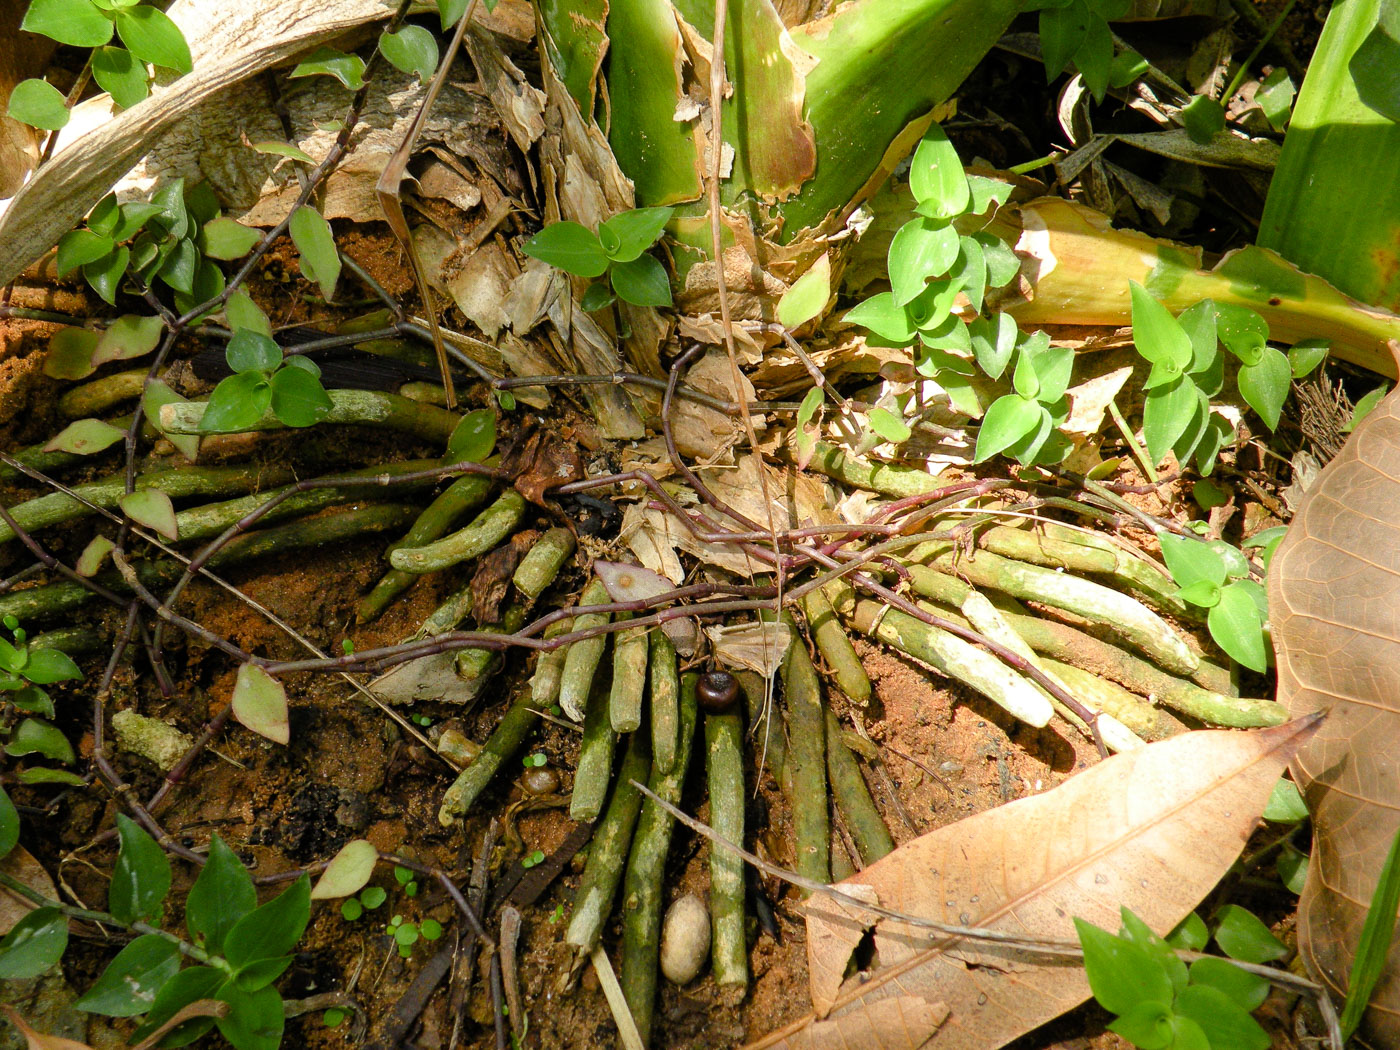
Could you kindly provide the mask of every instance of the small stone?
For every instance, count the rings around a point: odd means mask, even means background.
[[[660,948],[660,967],[664,976],[675,985],[685,985],[694,979],[703,968],[710,949],[711,927],[708,908],[698,896],[691,894],[676,900],[667,911],[662,928]]]
[[[552,769],[546,766],[541,766],[527,769],[522,777],[522,783],[526,791],[535,795],[547,795],[556,793],[560,785],[559,775]]]

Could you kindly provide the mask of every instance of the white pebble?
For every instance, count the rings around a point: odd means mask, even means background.
[[[676,985],[685,985],[695,978],[703,968],[710,949],[711,933],[710,916],[707,906],[698,896],[691,894],[678,899],[668,909],[662,926],[660,952],[660,968],[665,977]]]

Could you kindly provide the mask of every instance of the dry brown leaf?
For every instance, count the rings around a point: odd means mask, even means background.
[[[88,1044],[58,1036],[41,1033],[32,1028],[14,1008],[6,1003],[0,1005],[12,1024],[18,1029],[25,1039],[29,1050],[94,1050]]]
[[[16,846],[0,862],[0,871],[52,900],[58,899],[58,892],[51,878],[40,862],[21,846]],[[37,906],[33,901],[4,886],[0,886],[0,936],[4,935],[21,919]]]
[[[985,927],[1031,937],[1074,939],[1074,916],[1116,930],[1125,904],[1155,930],[1165,934],[1209,892],[1242,850],[1283,767],[1316,726],[1316,718],[1255,732],[1201,731],[1115,756],[1050,791],[962,820],[906,844],[839,886],[869,887],[883,907],[949,924]],[[845,1048],[926,1046],[937,1050],[992,1050],[1086,1000],[1090,990],[1081,964],[990,943],[959,942],[898,921],[856,916],[815,896],[808,906],[809,958],[814,1004],[833,1003],[828,1019],[841,1021]],[[948,1007],[948,1019],[925,1041],[894,1042],[873,1007],[896,996]],[[868,925],[873,926],[879,967],[837,989],[845,959],[811,959],[812,944],[857,943]],[[753,1045],[795,1047],[817,1017],[809,1017]]]
[[[1400,545],[1397,541],[1397,509],[1400,499],[1400,393],[1391,392],[1357,427],[1350,440],[1312,484],[1270,566],[1269,600],[1278,667],[1278,698],[1294,715],[1331,709],[1319,732],[1296,756],[1292,769],[1313,816],[1314,844],[1298,915],[1300,951],[1311,972],[1340,1000],[1345,994],[1351,962],[1381,867],[1396,832],[1400,785],[1396,778],[1395,739],[1400,730]],[[1375,1046],[1400,1046],[1400,944],[1395,944],[1373,996],[1361,1030]]]

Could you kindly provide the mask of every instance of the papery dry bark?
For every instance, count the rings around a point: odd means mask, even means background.
[[[837,887],[898,911],[953,925],[986,927],[1023,937],[1073,939],[1075,916],[1117,930],[1122,905],[1130,908],[1158,933],[1168,932],[1205,896],[1240,854],[1285,763],[1317,726],[1315,717],[1256,732],[1207,731],[1191,733],[1111,758],[1052,790],[985,812],[920,837]],[[808,914],[809,963],[815,1014],[753,1045],[757,1047],[816,1047],[837,1024],[845,1048],[926,1046],[938,1050],[992,1050],[1088,999],[1089,986],[1080,961],[984,942],[962,941],[814,896]],[[843,981],[847,959],[871,928],[879,964],[873,972]],[[900,1028],[888,1027],[891,1001],[901,1017],[920,1020]]]

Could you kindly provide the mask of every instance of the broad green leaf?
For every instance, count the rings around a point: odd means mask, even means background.
[[[21,29],[48,37],[60,43],[82,48],[100,47],[110,40],[113,30],[112,22],[86,0],[31,0],[21,24]]]
[[[1266,572],[1270,565],[1274,553],[1286,532],[1286,526],[1276,526],[1271,528],[1261,530],[1243,541],[1241,546],[1247,549],[1253,548],[1258,549],[1260,560]]]
[[[1193,911],[1165,937],[1167,943],[1178,949],[1192,951],[1201,951],[1209,941],[1209,930],[1200,915]]]
[[[1169,572],[1179,587],[1189,586],[1199,581],[1206,581],[1222,587],[1228,576],[1226,566],[1218,550],[1199,540],[1163,532],[1157,537]]]
[[[113,1017],[129,1017],[145,1013],[150,1009],[160,988],[180,970],[180,954],[177,942],[155,934],[144,934],[123,948],[89,989],[75,1004],[78,1009]]]
[[[1196,394],[1196,402],[1189,424],[1171,448],[1180,464],[1188,464],[1192,455],[1206,432],[1209,420],[1209,398],[1197,387]]]
[[[270,155],[282,156],[313,165],[316,163],[315,159],[295,145],[283,142],[269,140],[251,144],[251,148],[258,152]]]
[[[1230,303],[1217,303],[1215,307],[1217,318],[1217,331],[1220,342],[1246,366],[1257,362],[1265,349],[1269,334],[1267,322],[1256,312],[1246,307]]]
[[[1221,415],[1212,411],[1208,416],[1205,429],[1195,451],[1198,469],[1202,475],[1209,475],[1213,468],[1216,457],[1227,441],[1231,439],[1235,433],[1233,425]]]
[[[86,264],[100,259],[112,252],[116,242],[110,237],[101,235],[86,229],[78,229],[65,234],[59,239],[55,263],[58,274],[61,277]]]
[[[1073,0],[1069,4],[1059,7],[1042,9],[1039,14],[1039,33],[1047,80],[1052,80],[1063,71],[1082,43],[1094,16],[1082,0]]]
[[[297,65],[288,76],[292,78],[297,78],[318,75],[328,75],[333,77],[348,89],[357,90],[362,86],[365,63],[358,55],[350,54],[329,47],[323,46],[318,48]]]
[[[245,663],[239,667],[231,701],[234,717],[247,728],[277,743],[285,745],[289,740],[288,706],[285,691],[280,682],[255,664]]]
[[[45,685],[65,681],[82,679],[83,674],[74,661],[66,654],[59,649],[37,648],[29,651],[29,657],[21,673],[26,680],[38,685]]]
[[[1192,341],[1180,324],[1162,304],[1136,282],[1130,282],[1132,306],[1133,338],[1138,351],[1144,359],[1154,364],[1170,365],[1178,374],[1192,362],[1193,350]]]
[[[99,333],[87,329],[72,327],[66,327],[61,329],[50,338],[49,351],[44,360],[44,373],[53,379],[71,380],[82,379],[92,374],[96,367],[91,358],[99,340]]]
[[[178,239],[186,237],[190,232],[189,214],[185,199],[185,181],[183,177],[178,177],[161,183],[152,195],[151,203],[159,207],[160,211],[154,216],[155,222],[174,238]]]
[[[195,277],[200,264],[200,254],[192,239],[182,238],[171,247],[156,273],[168,286],[177,291],[188,295],[193,292]]]
[[[1017,358],[1013,372],[1012,383],[1015,393],[1026,399],[1037,399],[1040,391],[1040,380],[1035,367],[1035,362],[1031,355],[1023,351]]]
[[[1114,44],[1109,26],[1103,17],[1088,20],[1085,34],[1074,54],[1074,63],[1096,102],[1102,103],[1110,82],[1114,53]]]
[[[1191,341],[1192,355],[1186,371],[1195,377],[1212,376],[1219,369],[1221,362],[1215,304],[1208,299],[1196,303],[1179,314],[1176,320]],[[1197,385],[1207,389],[1208,396],[1218,391],[1208,390],[1211,380],[1197,378]]]
[[[131,238],[154,216],[160,214],[161,208],[154,203],[137,201],[122,204],[119,209],[120,217],[118,224],[111,234],[114,240],[118,242]]]
[[[1240,549],[1223,540],[1210,540],[1206,543],[1217,552],[1226,568],[1227,577],[1233,579],[1241,579],[1248,578],[1250,571],[1249,562]]]
[[[214,833],[211,838],[207,861],[189,892],[185,909],[186,924],[192,937],[212,953],[222,953],[225,937],[237,922],[252,912],[257,906],[256,893],[251,877],[233,850],[225,844],[218,834]]]
[[[1020,355],[1031,363],[1038,381],[1038,392],[1034,397],[1045,404],[1053,404],[1064,396],[1071,378],[1075,354],[1072,348],[1046,345],[1042,346],[1037,342],[1026,341]]]
[[[1183,375],[1168,383],[1156,387],[1146,393],[1143,418],[1143,435],[1149,457],[1154,465],[1159,464],[1191,425],[1199,410],[1200,397],[1192,380]]]
[[[914,338],[916,329],[905,309],[895,303],[893,293],[881,292],[863,301],[844,314],[844,321],[865,327],[881,339],[897,345],[905,345]]]
[[[335,287],[341,268],[341,262],[329,223],[312,207],[303,205],[294,212],[289,225],[289,232],[300,254],[302,270],[305,277],[319,284],[324,300],[333,301]]]
[[[888,272],[895,303],[902,306],[912,301],[923,292],[929,280],[945,275],[956,261],[959,250],[959,236],[956,229],[946,221],[931,219],[916,219],[908,221],[895,233],[888,251]]]
[[[991,234],[983,232],[973,233],[973,238],[982,246],[987,272],[988,287],[992,289],[1001,288],[1015,278],[1020,268],[1020,260],[1006,242]]]
[[[978,366],[992,379],[1000,378],[1015,348],[1018,332],[1016,322],[1008,313],[998,312],[987,318],[978,318],[967,324],[971,339],[972,347]]]
[[[272,394],[270,383],[260,372],[239,373],[223,379],[214,390],[199,424],[199,431],[207,433],[231,433],[246,430],[256,425],[270,406]]]
[[[1174,1014],[1195,1021],[1208,1036],[1210,1050],[1270,1050],[1272,1039],[1247,1011],[1238,1006],[1226,993],[1211,985],[1193,984],[1180,992],[1173,1004]]]
[[[1284,958],[1289,954],[1289,949],[1275,937],[1259,918],[1245,908],[1231,904],[1222,907],[1216,914],[1215,940],[1222,950],[1232,958],[1251,963],[1265,963]]]
[[[145,526],[172,541],[179,539],[176,515],[169,496],[157,488],[144,488],[122,496],[118,503],[124,513],[138,524]]]
[[[608,258],[615,262],[629,262],[636,259],[660,237],[674,210],[668,207],[638,208],[622,212],[603,222],[598,229],[598,240]]]
[[[1118,936],[1127,939],[1153,956],[1165,970],[1175,990],[1179,990],[1188,984],[1188,973],[1186,965],[1176,954],[1174,948],[1158,935],[1140,918],[1126,907],[1120,909],[1121,925]]]
[[[103,258],[87,264],[82,267],[84,278],[99,296],[110,304],[114,305],[120,282],[130,259],[130,250],[124,245],[120,245]]]
[[[1173,985],[1165,969],[1149,951],[1126,939],[1115,936],[1082,919],[1075,918],[1074,922],[1084,954],[1085,969],[1094,998],[1106,1009],[1115,1014],[1125,1015],[1136,1005],[1144,1002],[1171,1003],[1173,998]]]
[[[997,399],[987,410],[983,417],[977,438],[974,462],[981,462],[1008,448],[1040,426],[1042,418],[1042,409],[1038,403],[1014,394],[1009,394]]]
[[[1209,1038],[1199,1024],[1192,1018],[1173,1013],[1171,1017],[1173,1029],[1173,1039],[1170,1050],[1213,1050]]]
[[[235,968],[257,960],[275,958],[289,954],[300,939],[309,920],[310,910],[310,879],[304,873],[298,880],[276,897],[244,917],[229,930],[224,942],[224,955]]]
[[[241,967],[234,973],[234,981],[240,989],[249,992],[257,991],[270,985],[280,977],[295,960],[293,956],[289,955],[278,958],[256,960]]]
[[[1344,1044],[1356,1030],[1371,998],[1371,994],[1385,969],[1395,930],[1397,909],[1400,905],[1400,831],[1393,839],[1368,908],[1349,976],[1347,997],[1340,1021]]]
[[[0,941],[0,979],[27,979],[41,975],[60,960],[67,945],[68,935],[67,920],[56,907],[40,907],[25,914]]]
[[[447,457],[451,462],[464,461],[481,463],[491,454],[496,442],[497,434],[495,413],[488,409],[479,409],[465,414],[454,430],[448,442]]]
[[[1305,819],[1308,815],[1307,808],[1295,783],[1285,777],[1281,777],[1275,784],[1262,815],[1265,819],[1278,822],[1296,823]]]
[[[1225,128],[1226,114],[1220,103],[1203,95],[1197,95],[1179,112],[1178,117],[1193,141],[1206,146]]]
[[[102,334],[92,357],[93,363],[98,366],[115,360],[129,360],[144,356],[156,348],[164,330],[163,320],[158,316],[123,315],[114,320]]]
[[[19,830],[19,818],[15,805],[0,785],[0,859],[6,856],[17,846]]]
[[[951,314],[961,287],[961,283],[950,278],[931,281],[925,291],[904,307],[910,319],[921,332],[941,329]]]
[[[201,999],[211,998],[228,977],[225,971],[208,966],[193,966],[180,971],[160,988],[144,1022],[132,1035],[132,1041],[143,1040],[172,1017],[181,1009]],[[195,1018],[178,1026],[162,1040],[162,1045],[171,1047],[187,1045],[214,1027],[214,1018]]]
[[[1125,1013],[1108,1024],[1107,1028],[1119,1035],[1141,1050],[1164,1050],[1170,1045],[1173,1035],[1170,1008],[1164,1003],[1147,1001],[1136,1004]]]
[[[310,892],[310,899],[315,900],[348,897],[360,891],[372,877],[380,852],[366,839],[357,839],[349,842],[334,856]]]
[[[1256,412],[1270,430],[1276,429],[1280,418],[1282,408],[1291,387],[1292,371],[1287,357],[1280,351],[1272,347],[1265,347],[1257,363],[1242,365],[1237,376],[1237,383],[1241,396]]]
[[[45,130],[58,130],[66,125],[70,117],[63,94],[44,80],[31,78],[22,81],[14,86],[10,95],[7,111],[8,116],[23,123]]]
[[[956,315],[952,315],[936,328],[919,331],[919,340],[926,347],[938,350],[955,352],[962,355],[971,355],[973,351],[971,336],[966,322]],[[967,361],[968,369],[965,374],[972,375],[971,360]]]
[[[416,75],[422,84],[426,84],[435,71],[438,61],[438,49],[436,39],[430,31],[424,27],[408,24],[395,33],[385,33],[380,38],[379,47],[386,59],[402,72]]]
[[[1230,499],[1230,493],[1214,482],[1208,479],[1202,479],[1193,483],[1192,488],[1192,499],[1203,509],[1208,511],[1226,505]]]
[[[831,268],[829,255],[825,253],[784,292],[777,305],[776,311],[779,322],[786,328],[794,329],[818,316],[831,299]]]
[[[1379,4],[1378,21],[1352,55],[1348,63],[1348,71],[1353,81],[1360,101],[1389,120],[1400,122],[1400,15],[1391,4]]]
[[[613,288],[620,298],[634,305],[645,307],[668,307],[673,305],[670,284],[665,270],[659,261],[650,255],[642,255],[629,262],[617,262],[612,265],[610,272]]]
[[[1056,423],[1054,414],[1041,402],[1035,402],[1040,414],[1035,427],[1005,450],[1005,454],[1014,458],[1023,465],[1057,463],[1070,451],[1069,441],[1055,432]]]
[[[1306,881],[1309,857],[1285,841],[1275,862],[1275,870],[1285,887],[1294,895],[1301,895]]]
[[[440,17],[441,27],[444,31],[455,25],[465,12],[468,5],[468,0],[437,0],[437,5]]]
[[[962,292],[968,299],[973,311],[980,314],[982,310],[987,286],[987,267],[981,243],[975,237],[965,236],[959,239],[959,252],[950,275],[952,279],[962,284]]]
[[[200,246],[207,256],[215,259],[230,260],[242,258],[263,239],[261,231],[245,225],[232,218],[214,218],[203,226],[200,238]]]
[[[1248,1012],[1258,1008],[1267,997],[1270,985],[1264,977],[1244,970],[1230,961],[1214,957],[1209,957],[1192,962],[1189,973],[1191,984],[1210,986],[1225,994],[1240,1008]]]
[[[229,980],[218,991],[215,997],[231,1005],[229,1013],[216,1021],[219,1032],[238,1050],[277,1050],[281,1046],[285,1020],[282,999],[275,989],[266,987],[253,991],[246,991],[238,986],[236,981]]]
[[[1307,339],[1294,344],[1287,353],[1293,380],[1305,378],[1325,361],[1330,351],[1330,341],[1322,339]]]
[[[935,218],[950,219],[964,212],[970,203],[971,193],[961,161],[942,127],[935,123],[930,126],[915,151],[909,173],[910,188],[916,200],[924,207],[932,206],[932,211],[923,212]]]
[[[872,430],[887,441],[898,445],[908,440],[911,435],[911,431],[906,422],[897,415],[886,409],[876,407],[869,412],[868,421]]]
[[[61,451],[81,455],[89,455],[99,452],[124,439],[126,432],[103,421],[95,419],[83,419],[70,424],[46,443],[43,451]]]
[[[563,221],[549,224],[526,242],[521,249],[524,253],[575,276],[590,278],[601,276],[608,268],[609,260],[594,233],[577,222]]]
[[[132,54],[143,61],[182,73],[192,72],[192,62],[188,45],[176,24],[163,12],[147,3],[116,11],[116,26],[118,34]]]
[[[266,373],[277,369],[283,360],[283,350],[272,338],[250,329],[245,328],[235,330],[226,348],[225,354],[227,363],[234,373]]]
[[[149,93],[147,71],[144,65],[136,60],[132,53],[124,48],[103,46],[92,53],[92,73],[99,86],[109,93],[118,107],[127,109],[145,100]]]
[[[225,304],[225,315],[229,327],[234,330],[245,329],[270,338],[272,334],[271,325],[266,315],[246,293],[240,290],[232,293]]]
[[[163,913],[163,902],[171,887],[171,869],[169,859],[162,847],[138,825],[124,814],[118,813],[116,819],[120,841],[120,850],[109,886],[108,909],[116,918],[127,924],[148,920],[158,923]]]
[[[295,363],[278,370],[271,378],[271,408],[278,420],[290,427],[309,427],[321,421],[332,409],[332,403],[317,374],[304,365],[314,366],[314,362],[298,358]]]

